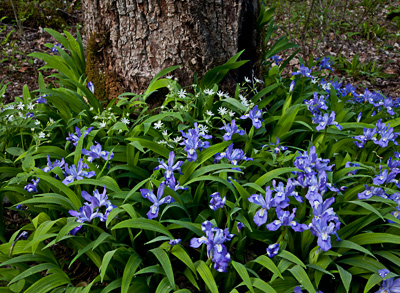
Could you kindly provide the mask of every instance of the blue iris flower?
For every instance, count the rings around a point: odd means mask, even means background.
[[[206,244],[207,248],[207,254],[209,258],[214,262],[214,269],[220,272],[225,272],[229,264],[231,258],[229,253],[226,247],[223,243],[229,241],[233,238],[234,234],[230,234],[228,229],[223,230],[213,226],[211,222],[205,221],[202,225],[202,230],[206,235],[199,238],[192,238],[190,242],[190,246],[194,248],[199,248],[202,244]]]
[[[305,224],[300,224],[295,221],[294,220],[296,209],[294,207],[291,214],[289,211],[284,211],[279,207],[276,208],[276,212],[278,219],[279,220],[275,220],[269,224],[267,224],[267,229],[271,231],[275,231],[281,227],[282,226],[290,226],[294,231],[298,232],[302,232],[305,230],[309,229],[309,226]]]
[[[96,159],[101,157],[102,158],[107,161],[107,160],[111,160],[113,158],[114,154],[113,152],[104,151],[103,152],[102,147],[99,143],[95,142],[97,144],[90,147],[90,151],[83,149],[82,150],[83,155],[88,156],[88,161],[91,162]]]
[[[272,197],[272,191],[268,185],[266,188],[266,193],[265,198],[261,195],[257,194],[253,194],[249,197],[248,201],[255,204],[261,206],[261,210],[260,208],[255,214],[253,219],[255,224],[259,227],[267,222],[268,214],[268,210],[271,208],[276,206],[274,199]]]
[[[256,105],[249,113],[241,116],[240,119],[245,119],[250,118],[252,121],[253,126],[257,129],[259,129],[262,125],[262,118],[261,120],[262,114],[262,110],[260,110],[258,109],[258,105]]]
[[[328,113],[323,114],[325,115],[320,114],[316,115],[312,121],[313,123],[317,123],[319,124],[316,128],[317,132],[318,131],[325,129],[327,126],[331,125],[334,125],[340,130],[344,129],[343,128],[339,123],[335,121],[335,113],[333,110],[329,116],[328,117]]]
[[[66,140],[71,142],[75,147],[81,136],[81,130],[77,127],[75,127],[76,134],[71,133],[67,134],[69,135],[66,139]],[[90,133],[93,128],[94,127],[91,127],[87,129],[83,135],[84,137]]]
[[[150,208],[149,212],[147,214],[148,219],[153,219],[157,217],[159,212],[159,206],[163,204],[168,204],[172,202],[174,202],[174,200],[171,196],[167,196],[163,198],[162,198],[164,191],[165,187],[165,183],[160,183],[159,188],[158,186],[157,196],[154,194],[152,190],[144,189],[140,189],[140,191],[143,197],[149,199],[153,204]]]
[[[63,157],[61,161],[57,160],[55,160],[53,164],[51,161],[49,155],[47,155],[47,166],[44,168],[42,170],[47,173],[56,167],[60,167],[61,168],[63,167],[65,163],[64,158]]]
[[[89,178],[90,178],[96,175],[94,171],[88,171],[83,168],[88,169],[88,167],[85,162],[85,164],[83,164],[83,159],[81,158],[78,163],[78,166],[73,165],[69,167],[68,168],[68,164],[65,164],[65,170],[66,174],[68,174],[62,182],[66,185],[75,181],[76,180],[80,180],[84,178],[84,177]]]
[[[300,69],[299,71],[291,73],[293,74],[291,75],[299,75],[299,74],[305,77],[314,78],[316,78],[311,75],[311,72],[312,68],[310,69],[307,67],[303,65],[305,64],[301,64]]]
[[[269,245],[267,249],[267,253],[268,257],[272,258],[278,254],[280,248],[278,243],[274,243],[274,244]]]
[[[166,181],[168,181],[174,176],[173,172],[175,171],[179,172],[179,174],[183,175],[180,168],[184,162],[183,161],[179,161],[175,163],[175,155],[174,151],[172,151],[169,153],[168,164],[165,163],[163,159],[159,159],[159,163],[160,165],[154,168],[154,170],[163,169],[165,170],[165,177]]]
[[[32,183],[29,183],[23,188],[30,193],[37,192],[38,192],[37,190],[37,186],[40,180],[39,178],[36,180],[32,179]]]
[[[236,121],[232,119],[231,124],[224,124],[224,126],[219,129],[221,130],[225,130],[226,132],[223,137],[224,141],[232,140],[231,139],[232,135],[236,133],[240,134],[238,135],[243,135],[245,134],[244,130],[239,130],[237,126],[236,125]]]

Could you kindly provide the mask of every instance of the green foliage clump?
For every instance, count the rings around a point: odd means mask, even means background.
[[[1,206],[28,220],[9,236],[0,229],[0,280],[5,289],[14,292],[49,292],[53,291],[90,292],[292,292],[300,289],[309,292],[375,292],[378,288],[387,289],[399,273],[399,179],[400,156],[397,150],[400,122],[399,101],[368,90],[360,94],[351,84],[343,85],[335,78],[329,81],[330,59],[311,60],[287,78],[281,74],[288,61],[266,52],[264,77],[247,77],[230,93],[222,92],[218,85],[227,73],[245,63],[239,60],[241,51],[225,63],[211,70],[191,86],[183,88],[171,75],[177,66],[165,69],[155,76],[143,94],[124,93],[103,107],[97,99],[98,89],[85,75],[86,62],[79,33],[76,41],[67,31],[62,34],[47,29],[60,44],[48,44],[51,54],[35,53],[31,56],[47,61],[44,69],[56,69],[54,86],[47,85],[43,77],[39,76],[39,90],[32,92],[24,86],[23,96],[14,103],[0,106],[0,149]],[[152,109],[147,102],[152,94],[161,90],[168,92],[160,108]],[[78,263],[92,273],[83,279],[73,269]],[[271,45],[268,50],[279,54],[279,46]],[[292,46],[279,41],[282,49]],[[1,85],[0,94],[5,93],[6,85]],[[3,197],[11,202],[3,204]]]

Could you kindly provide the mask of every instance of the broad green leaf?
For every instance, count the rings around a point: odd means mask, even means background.
[[[239,275],[242,279],[245,284],[251,292],[255,292],[254,291],[250,278],[250,277],[245,266],[243,264],[233,261],[232,260],[232,264],[235,269]]]
[[[304,286],[304,290],[305,288],[309,293],[313,293],[316,292],[316,291],[307,274],[305,270],[299,265],[296,265],[290,269],[289,270],[292,274],[298,281],[298,282]]]
[[[348,291],[349,293],[350,286],[352,279],[352,274],[347,271],[340,266],[336,264],[336,266],[338,269],[343,285],[347,293]]]
[[[195,275],[196,275],[196,270],[195,266],[187,252],[179,245],[176,245],[172,247],[171,252],[174,255],[180,260],[191,270],[192,270]]]
[[[267,183],[281,175],[287,173],[291,172],[300,171],[299,169],[290,167],[285,167],[283,168],[275,169],[268,172],[263,175],[256,180],[255,183],[261,187],[262,187]]]
[[[161,224],[153,220],[146,219],[142,218],[139,218],[135,219],[131,219],[123,221],[115,225],[112,229],[112,230],[116,229],[127,228],[134,228],[139,229],[148,230],[161,233],[171,238],[172,239],[174,238],[172,234]]]
[[[200,260],[195,263],[195,266],[198,272],[210,291],[213,293],[218,293],[219,291],[215,280],[209,268],[206,264],[205,262]]]
[[[104,278],[105,277],[107,268],[113,256],[118,249],[113,249],[115,250],[109,251],[104,255],[100,269],[101,282],[103,282]]]
[[[282,250],[277,256],[281,257],[294,263],[306,269],[306,267],[304,263],[296,256],[290,252],[286,250]]]
[[[160,263],[165,273],[172,288],[175,289],[175,283],[174,276],[172,268],[171,262],[167,254],[163,249],[159,248],[155,248],[155,249],[150,250],[156,257]]]
[[[46,276],[42,278],[30,286],[24,293],[36,293],[40,292],[43,293],[48,292],[60,286],[65,285],[71,283],[71,282],[64,272],[58,269],[57,273],[54,273]]]
[[[10,284],[17,282],[22,279],[24,279],[32,275],[40,272],[45,270],[54,269],[59,269],[59,267],[51,263],[43,263],[34,266],[24,271],[10,281]]]
[[[366,293],[376,285],[382,282],[382,277],[381,277],[377,274],[372,274],[368,280],[367,284],[366,284],[363,292]]]
[[[261,255],[251,262],[255,262],[261,265],[272,272],[273,273],[277,275],[281,278],[284,279],[279,270],[276,266],[274,262],[268,257],[264,255]]]
[[[137,269],[142,261],[138,254],[135,253],[131,255],[130,256],[126,265],[124,271],[122,278],[121,288],[121,292],[125,293],[128,292],[129,287],[132,280]]]

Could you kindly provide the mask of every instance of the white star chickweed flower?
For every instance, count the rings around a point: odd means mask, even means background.
[[[185,98],[186,96],[186,90],[182,89],[178,91],[178,97],[181,98]]]
[[[40,121],[38,120],[37,120],[33,123],[36,125],[40,125]]]
[[[229,111],[228,113],[230,117],[234,117],[235,113],[233,111]]]
[[[213,95],[215,92],[211,89],[206,89],[205,88],[204,93],[208,95]]]
[[[39,133],[39,138],[45,138],[45,133],[43,131]]]
[[[19,104],[18,102],[17,109],[19,110],[23,110],[24,108],[24,103],[20,102]]]
[[[182,139],[182,137],[176,137],[176,139],[175,137],[173,141],[176,143],[179,143]]]
[[[219,107],[218,110],[217,110],[220,115],[221,116],[222,116],[228,113],[227,109],[224,107]]]
[[[255,77],[254,76],[254,80],[256,83],[260,83],[260,84],[264,83],[262,80],[258,79]]]
[[[199,131],[199,133],[202,134],[207,134],[208,132],[208,126],[200,124],[198,125]]]
[[[164,130],[162,133],[163,136],[167,136],[168,134],[167,130]]]
[[[217,94],[219,97],[222,97],[226,94],[224,92],[220,91],[218,91]]]
[[[124,118],[121,119],[121,122],[125,124],[125,125],[129,125],[130,123],[129,119],[128,119],[124,117]]]
[[[160,129],[163,125],[162,121],[161,120],[159,121],[158,122],[154,124],[154,128],[156,129]]]
[[[29,103],[27,107],[29,110],[33,110],[34,108],[34,104],[30,103]]]
[[[106,122],[104,121],[102,121],[99,126],[100,128],[104,128],[106,126]]]
[[[311,83],[315,84],[318,83],[318,78],[315,78],[311,80]]]
[[[245,82],[250,83],[251,82],[249,78],[248,77],[244,77]]]
[[[209,117],[210,115],[210,117],[215,115],[212,111],[208,110],[205,112]]]

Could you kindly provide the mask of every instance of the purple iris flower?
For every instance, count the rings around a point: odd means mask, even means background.
[[[353,167],[357,167],[361,166],[357,163],[353,163],[348,161],[347,163],[346,161],[345,168]],[[358,170],[354,170],[350,172],[349,171],[348,176],[355,175]]]
[[[99,218],[103,218],[103,214],[98,212],[99,211],[95,211],[95,206],[92,202],[90,205],[86,204],[77,211],[73,210],[69,210],[69,214],[74,217],[77,217],[77,221],[78,223],[91,222],[94,218],[98,217]],[[69,232],[73,235],[75,235],[78,230],[83,226],[81,225]]]
[[[324,251],[326,251],[330,250],[331,246],[331,239],[330,235],[335,234],[336,232],[336,227],[334,223],[333,222],[329,222],[329,216],[328,214],[324,214],[320,217],[315,217],[312,219],[312,223],[310,225],[310,230],[312,234],[316,237],[318,237],[317,243],[320,248]]]
[[[276,65],[280,65],[279,64],[283,59],[281,58],[277,55],[272,55],[274,56],[270,57],[271,61],[273,61]]]
[[[376,293],[399,293],[400,291],[400,278],[394,279],[394,277],[383,281],[380,288],[379,289]]]
[[[319,193],[315,193],[310,196],[309,200],[310,204],[313,209],[313,215],[316,217],[320,217],[323,215],[329,215],[328,220],[332,220],[336,215],[331,206],[335,200],[333,197],[329,198],[324,201],[322,197]]]
[[[182,173],[180,168],[184,162],[182,161],[178,161],[178,162],[174,164],[175,160],[175,155],[174,151],[169,152],[168,165],[163,161],[165,160],[159,159],[159,161],[160,165],[153,169],[155,170],[162,169],[166,170],[165,173],[164,178],[165,176],[166,181],[168,181],[174,176],[173,172],[176,171],[180,173],[181,175],[184,173]]]
[[[348,83],[344,89],[343,88],[343,93],[346,95],[350,95],[354,97],[355,98],[357,98],[359,95],[355,92],[356,88],[357,87],[353,87],[349,82],[349,85]]]
[[[373,180],[373,184],[376,185],[381,185],[385,183],[389,183],[393,182],[398,183],[398,182],[395,178],[400,171],[399,169],[393,169],[389,174],[389,172],[386,168],[383,172],[376,176]]]
[[[396,211],[391,212],[391,214],[395,217],[400,220],[400,208],[398,205],[396,208]],[[394,223],[393,221],[389,220],[387,221],[390,223]],[[398,204],[398,201],[397,202]]]
[[[377,141],[376,137],[373,136],[377,133],[377,129],[375,128],[372,129],[368,128],[364,128],[363,131],[363,135],[357,136],[353,137],[359,141],[354,141],[354,143],[358,146],[356,147],[363,148],[364,146],[364,145],[368,140]]]
[[[320,114],[316,115],[313,120],[312,122],[314,123],[318,123],[319,124],[316,128],[317,131],[319,131],[326,128],[326,127],[330,125],[334,125],[340,130],[344,129],[343,128],[339,123],[335,121],[335,113],[333,110],[329,116],[328,117],[328,113],[323,114],[325,115]]]
[[[77,127],[75,127],[76,134],[69,133],[68,135],[69,135],[66,139],[66,140],[71,142],[75,147],[76,145],[79,140],[81,136],[81,130]],[[89,127],[84,134],[84,137],[90,133],[93,128],[94,127]]]
[[[32,179],[32,183],[29,183],[23,188],[30,193],[37,192],[38,192],[37,190],[37,186],[40,180],[39,178],[36,180]]]
[[[329,70],[333,71],[332,67],[330,66],[334,63],[328,59],[330,58],[328,57],[323,57],[319,66],[319,70],[325,69],[329,69]]]
[[[41,104],[39,103],[47,104],[47,100],[44,98],[48,95],[44,94],[46,95],[39,96],[39,97],[36,101],[36,103]]]
[[[190,242],[190,246],[194,248],[198,248],[203,244],[207,244],[207,254],[209,258],[214,262],[214,269],[220,272],[225,272],[229,264],[231,258],[229,253],[227,249],[223,243],[231,240],[234,234],[230,234],[228,228],[224,230],[220,229],[217,227],[213,227],[212,223],[208,221],[202,222],[202,230],[206,235],[199,238],[192,238]]]
[[[230,163],[234,165],[238,165],[241,160],[251,161],[254,159],[250,158],[247,158],[245,154],[242,149],[233,149],[233,144],[229,145],[226,151],[226,152],[221,153],[217,153],[214,159],[214,164],[223,158],[226,158]],[[237,170],[239,171],[242,170],[238,167],[234,167],[233,170]]]
[[[275,191],[274,202],[274,203],[276,207],[285,208],[290,205],[289,204],[289,200],[288,196],[291,196],[293,192],[295,187],[292,183],[290,177],[286,185],[286,187],[281,181],[277,186],[275,180],[273,180],[273,186]]]
[[[170,246],[174,246],[180,243],[181,241],[181,239],[173,239],[168,242],[168,243]]]
[[[196,151],[198,148],[200,152],[201,151],[205,148],[209,148],[209,143],[208,141],[204,141],[204,142],[200,139],[201,137],[205,139],[211,139],[212,137],[211,135],[207,135],[199,132],[198,126],[197,122],[195,123],[194,124],[195,129],[189,129],[188,133],[186,134],[182,131],[181,130],[182,136],[187,139],[185,141],[180,143],[180,145],[185,145],[184,149],[187,153],[187,157],[188,161],[192,161],[192,162],[196,161],[197,157],[197,153]]]
[[[245,119],[250,118],[252,121],[253,126],[257,129],[259,129],[262,125],[261,121],[263,120],[261,118],[262,114],[262,110],[258,110],[258,105],[257,105],[253,107],[253,108],[249,113],[241,116],[240,119]]]
[[[291,73],[293,74],[291,75],[299,75],[299,74],[305,77],[316,78],[311,75],[311,73],[312,68],[310,69],[307,67],[303,65],[305,64],[301,64],[300,69],[299,71]]]
[[[219,193],[220,192],[215,192],[210,195],[211,198],[209,206],[212,210],[216,211],[216,210],[224,207],[226,201],[226,197],[222,198],[221,197]]]
[[[85,191],[82,191],[81,195],[86,201],[94,205],[94,207],[108,206],[111,204],[106,193],[107,193],[105,186],[104,184],[103,187],[104,188],[103,193],[99,194],[101,193],[96,189],[94,190],[93,195],[94,196],[89,195],[89,193]]]
[[[224,141],[232,140],[231,139],[232,135],[236,133],[237,133],[240,135],[244,135],[245,133],[245,131],[243,130],[239,130],[237,126],[236,125],[236,121],[232,119],[231,124],[224,124],[224,126],[219,129],[221,130],[225,130],[226,132],[223,136]]]
[[[375,140],[374,143],[379,145],[383,148],[387,147],[390,140],[391,141],[396,145],[398,145],[398,144],[396,140],[399,134],[398,132],[394,133],[394,129],[381,122],[381,118],[376,125],[377,131],[380,135],[382,137],[378,140]]]
[[[113,152],[104,151],[103,152],[102,147],[99,143],[95,142],[97,144],[90,147],[90,151],[83,149],[82,150],[83,155],[88,156],[88,161],[92,163],[93,161],[94,160],[101,157],[102,158],[107,161],[107,160],[111,160],[113,158],[114,154]]]
[[[302,232],[305,230],[309,229],[309,226],[305,224],[300,224],[295,221],[294,220],[296,209],[297,208],[293,208],[292,213],[288,211],[284,211],[279,207],[277,207],[276,210],[278,220],[275,220],[269,224],[267,224],[267,229],[271,231],[275,231],[281,227],[282,226],[290,226],[294,231],[298,232]]]
[[[269,245],[267,249],[267,253],[268,257],[272,258],[278,254],[279,250],[279,245],[278,243],[274,243],[274,244]]]
[[[392,160],[391,156],[387,162],[387,166],[391,169],[394,169],[400,166],[400,160]]]
[[[288,148],[284,146],[281,146],[280,143],[279,137],[277,137],[277,139],[276,143],[271,143],[268,145],[273,146],[274,146],[274,153],[277,154],[287,150]]]
[[[158,186],[157,196],[154,194],[152,190],[144,189],[140,189],[140,191],[143,197],[149,199],[153,204],[150,208],[149,212],[147,214],[148,219],[153,219],[157,217],[158,215],[159,210],[159,206],[165,203],[168,204],[172,202],[174,202],[174,200],[171,196],[167,196],[163,198],[162,199],[163,192],[164,194],[165,185],[164,183],[160,183],[159,188]]]
[[[273,198],[272,197],[272,191],[268,185],[266,188],[266,194],[264,199],[262,195],[257,194],[253,194],[249,197],[248,201],[255,204],[261,206],[261,210],[260,208],[255,214],[253,219],[255,224],[259,227],[267,222],[268,215],[268,211],[271,207],[275,207],[276,206]]]
[[[292,93],[295,85],[295,80],[293,79],[290,84],[289,89],[289,93]]]
[[[385,268],[385,269],[378,270],[378,273],[381,278],[384,279],[386,275],[390,272],[389,270]]]
[[[91,82],[93,81],[89,81],[88,84],[88,88],[93,94],[95,89],[95,88],[93,83]]]
[[[315,146],[312,146],[309,153],[306,151],[295,159],[294,166],[308,174],[313,174],[317,172],[318,173],[322,171],[332,171],[332,169],[334,165],[328,166],[331,160],[327,159],[322,159],[317,157],[316,149]]]
[[[316,92],[315,91],[313,99],[307,100],[304,101],[304,102],[307,106],[308,110],[314,115],[320,111],[321,110],[328,110],[328,106],[326,104],[326,99],[322,94],[318,99],[318,93]]]
[[[179,185],[179,181],[176,181],[175,177],[173,176],[168,180],[163,181],[164,184],[171,189],[175,191],[180,190],[178,189],[186,190],[189,188],[187,187],[181,186]]]
[[[63,47],[62,44],[55,44],[55,45],[51,47],[51,51],[54,53],[57,53],[58,52],[57,47],[62,48]]]
[[[236,226],[239,233],[245,226],[243,223],[239,222],[238,221]]]
[[[63,167],[65,163],[64,158],[63,157],[61,161],[57,160],[55,160],[53,164],[51,161],[49,155],[47,155],[47,166],[44,168],[42,170],[47,173],[56,167],[60,167],[61,168]]]
[[[395,106],[394,101],[393,99],[388,97],[384,99],[383,104],[382,106],[387,109],[388,114],[393,115],[391,116],[395,115],[395,113],[393,109]]]
[[[72,165],[68,168],[68,164],[65,164],[65,170],[66,174],[68,174],[62,182],[66,185],[75,181],[76,180],[80,180],[84,178],[84,177],[89,178],[90,178],[96,175],[94,171],[88,171],[83,168],[88,169],[88,166],[85,164],[83,164],[83,159],[81,158],[78,163],[78,166]]]
[[[358,198],[361,199],[368,199],[372,197],[372,196],[387,197],[385,194],[384,190],[382,188],[365,185],[364,185],[366,190],[361,193],[358,194]]]

